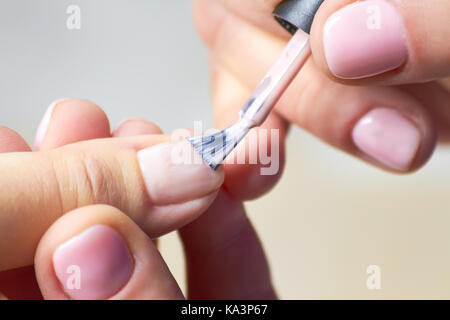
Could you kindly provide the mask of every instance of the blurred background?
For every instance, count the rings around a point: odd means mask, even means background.
[[[289,136],[286,171],[280,183],[268,196],[247,204],[248,212],[266,248],[272,269],[274,282],[281,299],[330,299],[450,298],[450,149],[441,147],[428,165],[419,172],[408,176],[398,176],[382,172],[325,145],[300,129],[294,128]],[[122,0],[0,0],[0,124],[16,130],[32,144],[35,131],[48,105],[57,98],[70,97],[86,98],[99,104],[107,113],[113,127],[125,117],[140,117],[156,122],[167,132],[180,127],[192,127],[195,120],[202,120],[208,127],[212,125],[207,53],[193,27],[190,1]],[[185,286],[183,254],[177,235],[173,233],[162,239],[161,250],[170,268],[181,285]],[[67,30],[67,6],[73,4],[81,8],[81,30]],[[368,290],[366,268],[375,264],[381,268],[381,290]]]

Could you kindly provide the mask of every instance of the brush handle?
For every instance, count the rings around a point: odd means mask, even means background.
[[[240,112],[240,117],[246,119],[256,126],[260,126],[265,120],[279,99],[305,63],[311,54],[311,50],[309,40],[309,35],[299,29],[293,36],[280,56],[260,83]]]

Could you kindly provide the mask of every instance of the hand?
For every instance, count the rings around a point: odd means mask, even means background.
[[[0,197],[0,271],[0,292],[8,298],[45,299],[181,299],[183,295],[151,240],[182,226],[180,233],[186,251],[189,298],[274,298],[267,262],[262,248],[240,202],[232,199],[225,190],[218,191],[223,179],[223,169],[214,172],[204,165],[172,165],[166,153],[170,144],[159,144],[170,140],[157,126],[144,120],[132,119],[122,122],[111,136],[107,118],[99,107],[87,101],[66,99],[55,103],[49,109],[38,132],[35,148],[41,151],[33,153],[21,137],[10,129],[2,127],[0,131],[0,157],[3,193]],[[198,219],[212,202],[212,206]]]
[[[446,0],[434,0],[425,2],[420,0],[364,1],[337,0],[324,2],[316,17],[311,33],[311,43],[313,54],[289,88],[264,126],[268,128],[280,128],[283,136],[287,126],[286,120],[302,127],[329,144],[384,169],[396,172],[411,172],[423,166],[434,151],[436,141],[450,142],[450,94],[443,78],[450,76],[450,27],[446,13],[450,11],[450,2]],[[220,127],[230,124],[241,107],[285,46],[288,38],[288,33],[278,25],[270,15],[279,0],[266,1],[262,0],[194,0],[195,20],[199,31],[210,51],[213,78],[213,94],[216,124]],[[374,7],[384,23],[379,26],[380,33],[368,32],[363,22],[368,18],[368,6]]]
[[[128,216],[116,209],[108,206],[99,205],[81,208],[64,215],[52,225],[40,242],[35,259],[36,274],[40,289],[45,299],[183,299],[183,294],[151,239]],[[180,230],[187,261],[188,299],[275,299],[275,294],[271,284],[267,261],[255,232],[245,215],[242,205],[228,196],[225,191],[221,191],[220,195],[211,208],[197,220]],[[80,275],[80,280],[77,284],[76,275]]]

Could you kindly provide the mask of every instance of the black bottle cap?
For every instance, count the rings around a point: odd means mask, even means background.
[[[289,33],[294,34],[299,28],[309,34],[313,21],[314,17],[320,6],[324,0],[284,0],[277,6],[273,12],[274,17]]]

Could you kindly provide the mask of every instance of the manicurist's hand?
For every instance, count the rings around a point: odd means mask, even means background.
[[[362,1],[340,0],[326,0],[318,12],[311,33],[312,56],[282,98],[264,126],[281,129],[283,138],[287,125],[285,121],[299,125],[327,143],[382,168],[396,172],[410,172],[419,168],[429,159],[435,148],[436,141],[446,142],[450,141],[450,95],[445,78],[450,76],[450,26],[448,19],[450,4],[449,0],[372,0]],[[235,120],[238,111],[283,49],[289,38],[289,34],[276,23],[270,14],[280,0],[194,0],[194,11],[197,27],[210,51],[211,58],[216,124],[222,127]]]
[[[267,262],[255,232],[245,214],[242,204],[221,187],[224,177],[223,168],[215,172],[203,164],[175,164],[170,157],[191,147],[183,141],[174,142],[152,123],[138,119],[130,119],[121,123],[111,135],[108,120],[103,111],[93,103],[82,100],[65,99],[52,104],[43,119],[36,137],[35,152],[31,152],[24,140],[16,133],[4,127],[0,129],[0,186],[0,295],[10,299],[25,298],[70,299],[182,299],[183,295],[160,255],[152,239],[179,228],[186,254],[189,298],[211,299],[220,298],[274,298]]]

